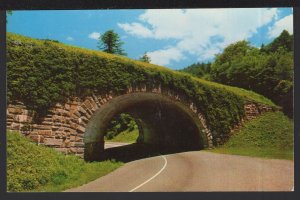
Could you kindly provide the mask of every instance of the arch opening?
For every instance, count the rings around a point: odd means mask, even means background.
[[[124,148],[119,148],[122,153],[123,157],[130,156],[133,152],[138,153],[140,157],[152,155],[156,153],[175,152],[203,149],[206,145],[206,136],[203,132],[203,128],[196,114],[191,111],[187,106],[180,102],[173,100],[168,97],[161,94],[149,93],[132,93],[119,96],[111,100],[96,111],[87,126],[84,138],[85,148],[85,160],[89,161],[105,159],[114,155],[118,158],[116,151],[118,150],[104,150],[104,135],[106,134],[108,126],[113,117],[118,115],[121,113],[127,113],[134,118],[138,126],[139,132],[138,143],[133,145],[131,150],[127,149],[129,151],[133,151],[124,156]]]
[[[109,123],[105,136],[105,142],[117,142],[130,143],[134,143],[140,140],[139,135],[139,127],[135,119],[130,114],[126,113],[121,113],[113,118],[111,122]]]

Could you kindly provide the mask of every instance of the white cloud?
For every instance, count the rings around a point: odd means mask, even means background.
[[[152,63],[160,65],[167,65],[172,61],[179,61],[185,58],[181,51],[176,48],[172,48],[171,46],[171,48],[149,52],[146,54],[150,57],[151,63]]]
[[[202,55],[201,59],[197,60],[201,62],[203,60],[209,60],[214,58],[217,54],[221,53],[221,49],[216,47],[217,48],[210,48],[206,50],[204,50]]]
[[[93,32],[89,34],[88,37],[88,38],[98,40],[101,35],[99,32]]]
[[[293,34],[293,15],[291,14],[275,22],[273,26],[269,28],[268,34],[269,38],[273,38],[279,36],[280,34],[283,30],[287,30],[290,34]]]
[[[278,8],[240,8],[238,9],[171,9],[147,10],[138,18],[139,22],[127,23],[118,23],[119,27],[129,34],[132,35],[145,38],[164,39],[176,39],[177,43],[173,46],[166,49],[154,51],[149,53],[152,62],[156,64],[161,64],[163,65],[172,61],[179,61],[184,58],[184,53],[192,54],[197,56],[204,60],[213,58],[215,54],[221,52],[221,50],[229,44],[241,40],[246,39],[257,33],[257,29],[268,24],[277,18]],[[166,58],[161,57],[161,53],[168,57]],[[175,53],[172,55],[169,53],[171,52]]]
[[[65,39],[69,41],[74,41],[74,38],[70,36],[69,36]]]
[[[132,35],[135,35],[141,37],[152,37],[152,35],[153,33],[148,29],[141,24],[139,23],[134,23],[130,24],[126,23],[127,24],[122,24],[118,23],[118,26],[122,29],[128,33]]]

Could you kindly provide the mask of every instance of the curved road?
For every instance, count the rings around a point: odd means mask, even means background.
[[[253,158],[244,156],[228,155],[197,151],[158,156],[139,160],[127,163],[122,167],[107,175],[82,186],[65,191],[68,192],[129,192],[182,191],[292,191],[294,183],[294,166],[293,161],[284,160]]]

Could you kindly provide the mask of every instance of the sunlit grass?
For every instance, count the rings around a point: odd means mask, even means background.
[[[87,163],[82,159],[74,155],[65,155],[45,146],[39,146],[18,133],[7,131],[7,190],[11,192],[22,192],[45,191],[53,191],[51,192],[66,190],[66,189],[82,185],[105,175],[121,166],[122,162],[108,161]]]
[[[244,127],[243,127],[232,136],[227,143],[210,151],[218,153],[241,155],[259,157],[282,159],[287,159],[292,160],[294,155],[293,150],[294,145],[293,140],[294,134],[293,125],[293,121],[280,112],[269,112],[271,113],[266,113],[259,117],[251,121],[247,122]]]
[[[128,130],[123,131],[116,136],[109,140],[107,138],[106,141],[117,142],[118,142],[135,143],[139,135],[139,132],[137,128],[136,128],[132,130],[126,129]]]

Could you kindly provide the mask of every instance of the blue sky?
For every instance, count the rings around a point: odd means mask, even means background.
[[[212,61],[216,54],[220,53],[229,44],[244,39],[250,41],[251,44],[258,47],[263,43],[268,43],[278,36],[284,28],[293,34],[293,12],[292,8],[244,8],[228,9],[175,9],[153,10],[89,10],[49,11],[13,11],[13,15],[8,17],[7,31],[35,38],[44,39],[52,39],[72,45],[90,49],[97,49],[97,38],[107,30],[112,29],[119,34],[121,39],[124,43],[123,48],[127,53],[129,58],[137,59],[146,52],[151,59],[151,63],[162,65],[174,69],[180,69],[197,62],[205,62]]]

